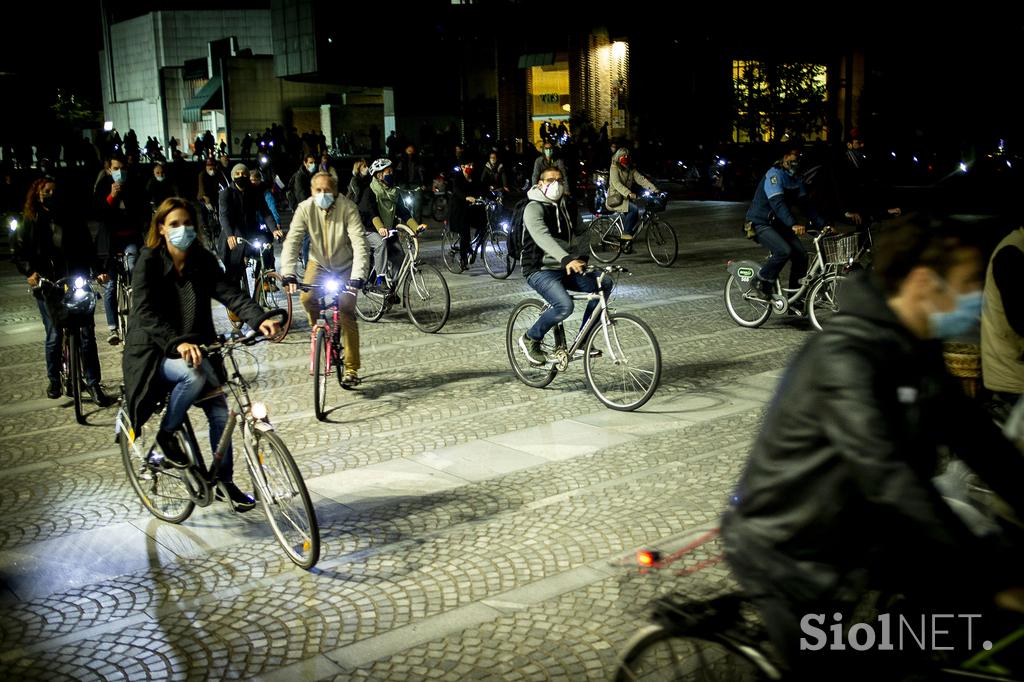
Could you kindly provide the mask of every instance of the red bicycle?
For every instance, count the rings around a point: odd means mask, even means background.
[[[339,297],[343,295],[357,295],[345,286],[340,279],[332,278],[320,285],[306,284],[297,284],[302,291],[321,290],[319,301],[320,314],[311,332],[310,363],[310,374],[313,378],[315,415],[318,420],[326,421],[326,398],[328,378],[332,373],[336,374],[340,386],[342,382],[343,371],[341,371],[343,346],[341,334],[341,324],[339,308]]]

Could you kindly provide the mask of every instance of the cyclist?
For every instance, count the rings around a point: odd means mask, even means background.
[[[956,453],[1020,515],[1024,512],[1024,459],[945,371],[939,340],[968,332],[980,313],[982,263],[979,251],[945,230],[910,224],[896,227],[878,240],[873,272],[844,283],[843,315],[805,345],[781,380],[721,528],[727,560],[759,610],[775,646],[789,667],[803,671],[807,679],[837,679],[821,671],[839,669],[829,652],[799,651],[804,614],[827,613],[826,630],[834,627],[833,613],[849,617],[852,604],[846,597],[871,589],[905,594],[944,613],[976,613],[997,602],[1024,611],[1022,568],[973,535],[931,483],[946,447]]]
[[[198,175],[198,188],[197,199],[202,210],[203,225],[208,228],[212,226],[219,226],[216,208],[219,204],[219,195],[222,189],[228,186],[229,182],[213,158],[206,158],[204,168]]]
[[[289,293],[294,293],[297,287],[296,271],[297,257],[304,236],[309,234],[310,248],[303,283],[321,286],[329,277],[334,276],[349,282],[338,301],[342,324],[344,374],[342,380],[342,387],[353,388],[361,383],[358,373],[360,365],[358,328],[355,317],[356,292],[361,288],[367,272],[368,255],[363,225],[358,209],[352,201],[339,195],[337,182],[329,173],[319,172],[312,177],[312,196],[301,203],[296,208],[282,253],[282,272],[288,285]],[[302,292],[300,300],[312,328],[319,315],[319,291]]]
[[[189,462],[173,434],[184,422],[188,408],[195,403],[203,409],[208,420],[211,448],[216,449],[228,419],[227,401],[222,391],[221,374],[211,358],[203,358],[198,345],[216,341],[210,301],[217,300],[266,336],[279,333],[280,325],[261,309],[222,269],[216,256],[195,242],[197,216],[191,204],[182,198],[169,198],[159,206],[154,216],[133,276],[133,305],[123,361],[126,407],[133,428],[137,430],[152,416],[158,402],[171,393],[155,439],[170,466],[187,467]],[[233,480],[232,450],[230,446],[217,470],[218,499],[223,499],[225,493],[236,511],[247,511],[255,506],[252,497],[238,489]]]
[[[42,290],[38,289],[41,277],[53,281],[70,276],[100,271],[95,249],[87,226],[77,212],[58,203],[57,182],[52,178],[42,178],[35,181],[29,189],[23,211],[24,218],[13,236],[12,243],[13,259],[16,267],[27,279],[42,318],[46,335],[44,348],[48,381],[47,398],[56,399],[61,396],[60,372],[61,360],[61,330],[55,323]],[[96,404],[102,408],[112,404],[113,400],[104,394],[100,386],[101,376],[96,344],[94,320],[90,316],[86,324],[80,328],[79,332],[86,386]],[[103,283],[108,276],[100,274],[97,279]]]
[[[223,190],[219,197],[219,216],[221,227],[218,248],[220,256],[229,276],[241,282],[245,274],[245,249],[240,247],[237,240],[241,237],[251,242],[261,237],[264,224],[268,225],[273,238],[281,239],[284,235],[267,205],[263,191],[252,186],[248,169],[244,164],[238,163],[231,169],[233,185]],[[264,270],[275,270],[273,249],[262,252]],[[236,324],[238,319],[229,310],[229,318]]]
[[[631,165],[631,157],[629,149],[625,147],[621,147],[613,154],[609,174],[609,180],[607,196],[605,203],[606,207],[618,213],[624,213],[622,240],[627,241],[632,240],[640,214],[639,209],[633,201],[638,197],[632,190],[634,184],[657,193],[658,188],[647,178],[634,169]]]
[[[550,167],[542,171],[540,182],[528,191],[529,204],[525,208],[523,219],[525,228],[521,258],[523,273],[529,285],[551,305],[519,340],[520,348],[532,365],[540,366],[548,361],[542,349],[543,338],[551,328],[572,314],[574,306],[568,290],[592,293],[598,292],[597,275],[584,273],[589,257],[588,240],[575,238],[578,216],[575,203],[567,193],[561,169]],[[581,330],[598,304],[592,299],[585,310],[581,324]],[[601,287],[606,297],[610,296],[612,285],[610,278],[604,277]]]
[[[771,252],[767,262],[757,274],[757,285],[754,289],[770,299],[774,283],[786,262],[790,260],[789,289],[798,288],[800,279],[806,275],[808,266],[807,251],[798,237],[806,233],[806,226],[798,222],[790,207],[800,202],[813,226],[821,227],[825,224],[806,199],[809,193],[798,175],[801,147],[796,141],[790,141],[782,148],[783,156],[766,173],[762,182],[758,184],[753,200],[745,216],[747,226],[755,232],[757,241]]]
[[[403,253],[396,237],[389,237],[390,230],[397,224],[405,223],[415,232],[420,227],[411,214],[411,210],[401,198],[395,184],[396,177],[392,163],[389,159],[381,158],[373,162],[369,169],[371,180],[368,191],[363,191],[358,208],[365,228],[367,245],[373,254],[374,270],[378,277],[383,277],[389,285],[403,257]]]
[[[455,173],[452,178],[452,196],[449,207],[449,227],[452,232],[460,235],[460,268],[464,271],[475,261],[476,255],[470,235],[470,228],[476,226],[476,240],[482,238],[486,225],[486,216],[483,207],[475,204],[483,189],[480,183],[473,173],[473,162],[464,158],[459,167],[460,172]]]

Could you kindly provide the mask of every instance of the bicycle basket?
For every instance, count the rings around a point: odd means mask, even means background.
[[[644,208],[649,212],[655,213],[664,211],[667,203],[667,194],[663,192],[655,194],[653,192],[650,196],[642,195],[637,199],[638,205]]]
[[[43,299],[53,323],[60,328],[80,328],[87,325],[93,316],[97,302],[97,294],[87,287],[78,288],[70,287],[65,292],[53,287],[49,287],[43,291]]]
[[[835,264],[846,265],[852,262],[856,256],[858,251],[858,238],[856,234],[830,237],[822,237],[821,242],[822,250],[827,264]]]

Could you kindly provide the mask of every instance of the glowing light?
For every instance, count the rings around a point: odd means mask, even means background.
[[[262,402],[256,402],[252,404],[251,413],[254,418],[258,420],[265,420],[269,413],[267,405]]]

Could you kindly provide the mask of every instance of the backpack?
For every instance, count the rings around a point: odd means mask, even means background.
[[[507,245],[509,258],[516,260],[520,260],[525,238],[525,229],[524,216],[525,210],[531,201],[529,198],[522,198],[514,206],[512,212],[512,219],[510,223]]]

